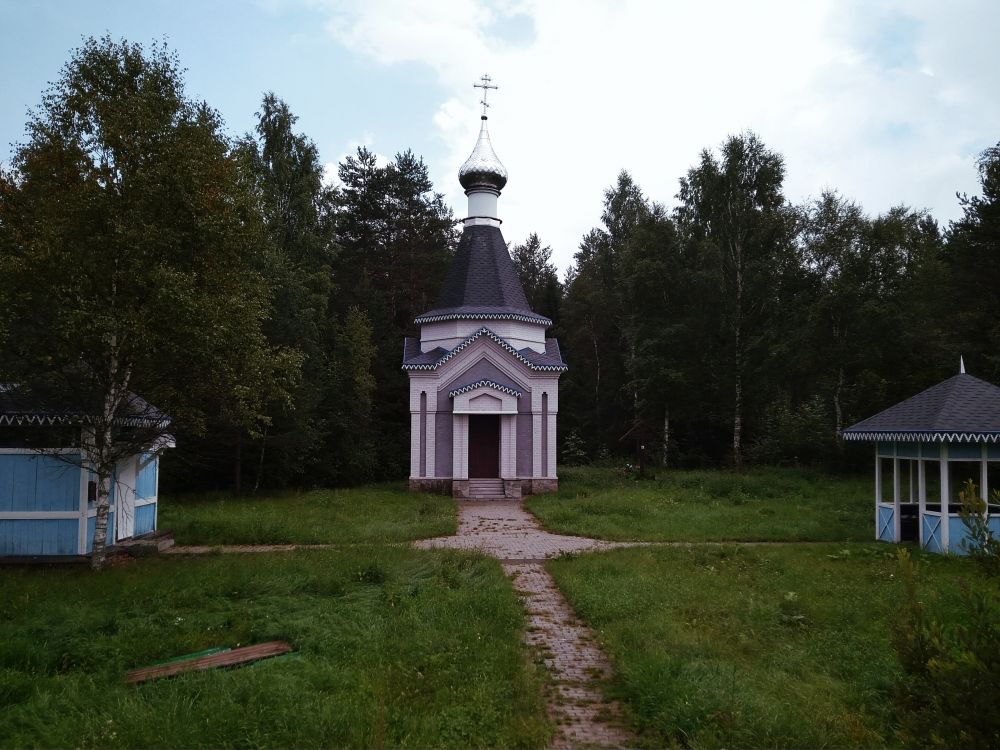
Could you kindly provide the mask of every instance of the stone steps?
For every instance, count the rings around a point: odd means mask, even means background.
[[[469,479],[469,499],[503,498],[505,494],[504,489],[504,484],[502,479],[485,478],[478,478],[474,479]]]

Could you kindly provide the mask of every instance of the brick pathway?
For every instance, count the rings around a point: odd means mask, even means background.
[[[560,554],[640,545],[636,543],[611,542],[552,534],[541,529],[534,517],[518,501],[461,501],[459,507],[459,529],[456,536],[417,541],[414,545],[421,548],[456,548],[482,551],[500,559],[527,611],[528,623],[525,641],[539,652],[552,676],[553,685],[549,695],[549,712],[558,727],[552,748],[618,748],[634,744],[635,738],[620,725],[621,707],[604,696],[601,681],[611,677],[611,665],[597,644],[593,632],[577,618],[541,562]]]

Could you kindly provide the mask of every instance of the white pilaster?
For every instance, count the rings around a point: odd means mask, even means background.
[[[516,423],[517,415],[501,415],[501,479],[515,479],[517,474],[516,467],[517,449],[516,434]]]
[[[410,460],[411,464],[410,475],[411,478],[419,478],[420,474],[420,456],[421,446],[420,423],[421,421],[419,412],[411,412],[411,451]]]
[[[548,455],[547,478],[556,478],[557,474],[556,464],[557,458],[556,445],[557,447],[556,434],[557,414],[551,411],[548,415],[547,445],[546,448]]]
[[[452,471],[453,479],[460,480],[468,480],[468,414],[453,414],[453,467]]]
[[[543,417],[541,413],[536,411],[532,415],[532,468],[531,477],[542,477],[542,458],[544,447],[542,444],[542,423]]]
[[[437,476],[436,467],[436,412],[429,410],[426,415],[425,456],[426,476],[433,477]]]

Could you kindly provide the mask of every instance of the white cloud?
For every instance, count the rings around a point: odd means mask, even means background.
[[[429,125],[445,141],[447,158],[431,165],[432,176],[461,216],[465,201],[454,175],[474,145],[479,124],[473,80],[488,71],[502,88],[491,96],[490,123],[494,145],[511,176],[500,205],[507,240],[519,241],[533,230],[553,246],[559,266],[567,266],[582,234],[599,221],[602,194],[621,168],[628,169],[651,197],[672,205],[678,179],[696,161],[700,149],[717,146],[726,135],[751,128],[787,159],[786,195],[796,202],[833,186],[875,213],[898,203],[927,208],[944,221],[958,215],[954,191],[976,191],[975,153],[999,139],[995,124],[1000,121],[1000,54],[992,36],[1000,21],[1000,4],[984,2],[802,2],[798,0],[673,2],[538,0],[534,2],[316,0],[327,13],[329,31],[340,44],[381,64],[423,63],[450,93]],[[504,29],[512,20],[522,21],[520,38],[511,42]]]

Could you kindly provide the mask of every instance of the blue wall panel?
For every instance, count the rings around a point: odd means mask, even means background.
[[[135,513],[134,534],[137,536],[155,531],[156,513],[156,504],[154,503],[137,507]]]
[[[143,456],[140,461],[140,469],[136,485],[136,491],[137,497],[145,499],[156,497],[158,465],[158,458],[154,457]]]
[[[940,443],[922,443],[921,448],[922,456],[925,458],[940,458]]]
[[[894,507],[878,506],[878,540],[891,542],[895,541],[894,514]]]
[[[80,469],[53,457],[34,454],[2,454],[0,458],[0,511],[12,512],[21,511],[72,511],[78,508],[80,488]]]
[[[922,518],[923,530],[924,548],[929,551],[938,553],[943,552],[941,536],[941,517],[935,516],[925,514]]]
[[[916,443],[910,442],[901,442],[897,444],[897,457],[914,458],[918,458],[918,447]]]
[[[966,543],[969,537],[965,526],[960,517],[951,517],[949,520],[949,553],[959,555],[968,555],[968,547]]]
[[[0,521],[0,555],[77,555],[77,545],[78,519],[5,519]]]

